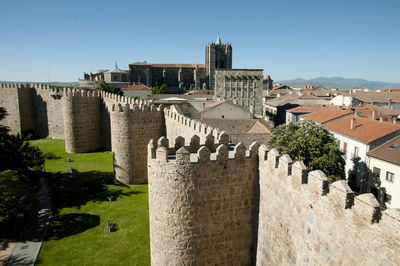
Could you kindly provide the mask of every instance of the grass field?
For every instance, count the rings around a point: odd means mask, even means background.
[[[149,244],[148,203],[147,185],[137,185],[129,187],[116,185],[113,184],[112,156],[111,152],[101,152],[81,154],[66,154],[63,140],[40,139],[30,143],[39,147],[45,153],[50,152],[62,158],[53,160],[46,160],[45,169],[48,174],[47,179],[52,193],[54,218],[49,227],[47,235],[36,263],[46,265],[150,265]],[[115,232],[109,232],[106,223],[108,219],[117,223],[119,230]],[[73,168],[78,172],[68,173],[69,166]],[[66,162],[66,158],[70,158],[73,162]],[[113,197],[113,201],[108,201],[109,197]]]

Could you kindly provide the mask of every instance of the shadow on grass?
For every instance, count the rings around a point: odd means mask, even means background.
[[[84,213],[71,213],[69,214],[59,215],[55,217],[55,218],[51,223],[48,229],[46,240],[56,240],[73,235],[81,233],[100,224],[100,217],[96,215],[92,215]]]
[[[128,196],[141,193],[143,192],[132,190],[128,192],[124,192],[125,188],[117,189],[111,189],[106,185],[114,184],[113,172],[105,172],[91,171],[89,172],[63,173],[60,172],[56,173],[47,173],[47,179],[52,195],[53,209],[54,215],[57,215],[60,209],[67,207],[79,207],[90,201],[108,201],[109,199],[116,200],[122,196]]]

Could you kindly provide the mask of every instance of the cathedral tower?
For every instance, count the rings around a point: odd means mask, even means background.
[[[217,43],[209,43],[206,45],[205,56],[205,62],[206,74],[208,82],[208,89],[213,90],[215,86],[215,69],[232,69],[232,47],[230,43],[222,44],[219,35],[216,42]]]

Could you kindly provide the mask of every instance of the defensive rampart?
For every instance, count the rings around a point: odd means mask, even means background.
[[[67,88],[63,93],[63,108],[64,132],[66,151],[71,153],[88,152],[96,150],[103,146],[102,138],[101,115],[101,98],[98,92],[92,91],[86,91]]]
[[[224,142],[229,141],[229,137],[224,131],[220,131],[218,128],[214,128],[210,126],[197,120],[193,120],[181,114],[172,111],[166,108],[164,112],[165,125],[166,135],[167,138],[172,140],[179,136],[180,136],[186,139],[185,145],[189,145],[189,141],[194,134],[200,138],[200,144],[205,144],[206,139],[211,137],[212,135],[216,143],[220,142],[220,141]]]
[[[156,108],[154,105],[149,105],[143,102],[138,105],[126,102],[123,107],[121,104],[111,106],[111,144],[113,153],[114,171],[114,175],[116,179],[124,183],[129,184],[147,183],[147,144],[150,139],[157,139],[161,137],[163,132],[163,126],[162,121],[163,115],[163,107]],[[131,99],[126,100],[131,102]]]
[[[329,184],[325,175],[320,171],[313,171],[309,173],[302,162],[293,163],[288,155],[280,156],[276,150],[268,151],[263,144],[259,149],[260,191],[260,203],[257,253],[257,265],[287,265],[291,264],[308,265],[398,265],[400,261],[400,214],[398,210],[388,210],[381,212],[377,201],[372,194],[363,194],[356,197],[344,180],[339,181]]]
[[[255,229],[254,224],[256,215],[254,205],[256,195],[257,173],[257,156],[258,144],[253,144],[248,152],[243,144],[237,144],[231,152],[226,144],[219,144],[215,153],[209,151],[214,149],[214,144],[209,142],[206,146],[199,148],[199,137],[195,136],[190,139],[191,146],[183,147],[185,140],[178,136],[172,149],[168,149],[168,140],[164,137],[159,139],[157,147],[154,141],[150,141],[148,150],[149,162],[149,201],[151,261],[152,265],[251,265],[253,257],[254,239]]]

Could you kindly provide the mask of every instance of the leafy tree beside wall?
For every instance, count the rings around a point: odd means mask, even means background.
[[[120,88],[117,88],[113,86],[106,83],[106,82],[103,81],[99,84],[98,89],[100,91],[102,91],[111,93],[123,96],[123,93]]]
[[[19,135],[13,135],[9,134],[9,130],[6,126],[0,125],[0,214],[0,233],[6,231],[10,228],[12,229],[28,216],[32,215],[35,211],[36,203],[36,199],[33,194],[35,185],[33,178],[33,174],[32,170],[36,169],[41,170],[44,162],[44,157],[41,151],[36,147],[31,146]],[[7,114],[6,110],[0,106],[0,120],[4,119]]]
[[[167,94],[168,92],[167,87],[166,89],[166,84],[164,83],[160,86],[157,82],[155,86],[152,90],[152,94]]]
[[[280,125],[274,129],[270,138],[266,144],[271,148],[276,148],[280,154],[287,154],[295,161],[302,160],[309,170],[322,170],[327,176],[329,181],[333,182],[340,179],[345,179],[345,161],[343,157],[343,153],[339,148],[335,139],[332,134],[320,125],[318,125],[311,121],[306,120],[293,123]]]

